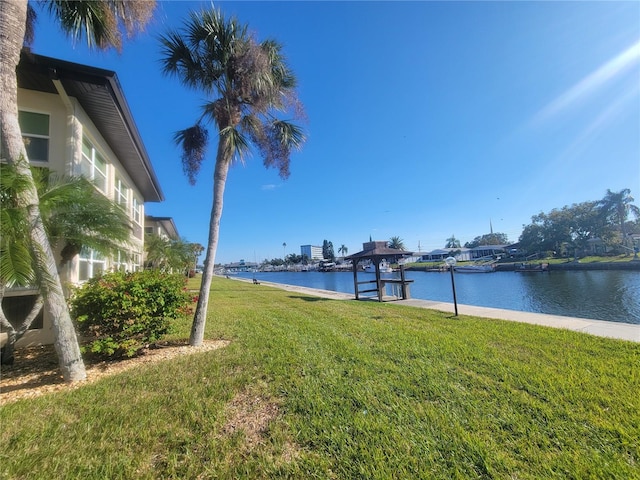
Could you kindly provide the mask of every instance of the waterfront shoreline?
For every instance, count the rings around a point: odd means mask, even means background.
[[[565,329],[602,337],[612,338],[640,343],[640,324],[635,324],[573,317],[533,312],[528,312],[488,307],[458,304],[459,314],[484,318],[519,322],[548,327]],[[340,292],[266,281],[261,281],[261,284],[275,288],[333,300],[355,300],[354,295]],[[392,305],[402,305],[417,308],[433,309],[450,313],[454,313],[454,303],[416,299],[406,299],[386,303]],[[251,283],[251,279],[240,277],[229,277],[235,280]]]
[[[528,262],[496,263],[495,270],[504,272],[511,271],[517,271],[519,267],[524,264],[531,265],[540,265],[544,264],[548,266],[547,271],[568,271],[611,270],[634,271],[640,271],[640,260],[632,260],[623,262],[596,262],[582,263],[578,262],[550,263],[542,261]],[[414,265],[406,268],[406,271],[427,272],[440,272],[442,269],[433,265],[422,267]]]

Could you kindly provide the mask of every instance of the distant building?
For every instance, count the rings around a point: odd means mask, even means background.
[[[322,247],[309,245],[303,245],[299,248],[301,248],[301,256],[305,256],[310,260],[323,260],[323,254]]]
[[[468,261],[472,259],[472,250],[464,247],[460,247],[458,248],[448,248],[436,249],[432,251],[421,254],[420,261],[426,262],[429,261],[442,261],[446,258],[450,256],[454,256],[458,261]]]
[[[176,226],[172,217],[160,217],[145,215],[145,234],[150,235],[157,235],[164,239],[179,240],[180,238]]]
[[[227,273],[250,272],[254,271],[258,268],[258,264],[253,262],[246,262],[243,258],[238,262],[234,262],[224,265],[225,271]]]

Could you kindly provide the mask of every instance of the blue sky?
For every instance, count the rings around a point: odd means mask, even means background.
[[[259,39],[274,38],[284,45],[284,52],[299,80],[299,96],[307,112],[305,148],[292,156],[291,177],[283,182],[275,170],[265,170],[258,155],[232,167],[227,183],[217,262],[258,261],[300,252],[300,245],[331,241],[336,251],[343,243],[351,254],[360,250],[364,241],[400,237],[409,251],[440,249],[453,233],[463,243],[494,229],[515,242],[532,215],[574,203],[602,198],[607,190],[630,188],[637,205],[640,198],[640,2],[286,2],[216,2],[216,6],[249,26]],[[147,204],[147,214],[172,217],[185,240],[207,244],[215,147],[213,142],[195,188],[189,185],[180,165],[180,153],[171,140],[174,132],[193,125],[204,97],[160,73],[158,34],[181,24],[190,10],[210,7],[211,2],[161,1],[145,33],[126,43],[122,52],[88,52],[84,45],[72,45],[42,11],[33,48],[36,53],[116,71],[165,195],[165,203]]]

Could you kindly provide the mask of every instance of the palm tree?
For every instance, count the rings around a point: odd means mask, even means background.
[[[388,243],[389,248],[391,248],[399,250],[404,250],[404,245],[403,241],[400,237],[396,236],[392,237],[391,237]]]
[[[282,178],[288,178],[291,149],[300,148],[305,139],[299,127],[276,116],[277,112],[294,113],[301,111],[295,92],[295,77],[287,65],[279,44],[272,40],[258,43],[236,19],[226,19],[219,10],[213,9],[193,12],[183,25],[182,30],[170,31],[161,37],[163,70],[165,74],[176,76],[185,86],[206,94],[208,98],[202,109],[202,114],[193,126],[176,133],[174,139],[183,149],[182,162],[183,168],[190,182],[194,183],[205,155],[208,135],[204,122],[212,122],[219,133],[213,183],[213,200],[202,283],[191,332],[190,344],[196,346],[202,343],[219,234],[219,225],[222,214],[224,191],[230,165],[234,159],[242,160],[254,145],[263,158],[265,167],[277,167]]]
[[[630,189],[624,189],[618,192],[613,192],[608,188],[604,198],[598,202],[601,213],[604,219],[609,223],[615,224],[619,229],[621,236],[621,244],[624,245],[627,238],[626,229],[626,223],[630,214],[636,218],[640,218],[640,208],[633,204],[634,199],[631,195]]]
[[[197,264],[198,258],[202,253],[204,250],[204,246],[198,243],[190,243],[190,249],[192,257],[193,267],[193,271],[197,270]]]
[[[126,211],[119,205],[97,191],[94,185],[85,178],[77,176],[63,176],[52,174],[46,169],[32,168],[33,175],[38,191],[41,212],[48,236],[52,244],[61,247],[59,269],[60,270],[86,247],[107,256],[113,255],[129,246],[129,241],[132,230],[132,224]]]
[[[169,260],[170,239],[156,234],[149,234],[145,236],[145,250],[146,254],[145,261],[145,268],[164,270],[168,268]]]
[[[54,256],[43,224],[36,187],[33,181],[18,119],[17,82],[16,73],[23,43],[30,38],[24,34],[33,31],[32,24],[27,28],[28,19],[35,18],[26,0],[1,0],[0,5],[0,30],[3,34],[0,55],[0,124],[2,147],[7,162],[15,166],[20,174],[26,179],[26,183],[17,200],[19,205],[25,208],[30,240],[29,245],[37,267],[35,271],[45,303],[53,324],[54,342],[63,376],[66,381],[78,381],[86,378],[86,372],[58,273]],[[54,18],[59,21],[64,31],[76,39],[85,34],[89,45],[104,48],[111,46],[121,47],[121,26],[129,33],[136,31],[149,20],[155,2],[130,2],[123,0],[112,0],[100,2],[71,2],[63,0],[53,0],[44,4]]]
[[[348,249],[343,243],[340,248],[339,247],[338,252],[342,254],[344,258],[348,252]]]
[[[155,234],[150,234],[145,237],[146,263],[147,268],[151,268],[170,273],[176,271],[186,274],[191,270],[197,257],[203,251],[198,249],[197,244],[190,243],[183,239],[171,239]]]
[[[446,243],[444,248],[460,248],[461,244],[459,240],[452,234],[451,238],[446,239]]]
[[[58,265],[59,271],[86,246],[106,255],[110,255],[126,247],[131,231],[131,224],[127,214],[121,207],[98,192],[91,182],[81,177],[57,176],[42,168],[32,168],[32,178],[37,189],[44,228],[52,244],[60,248],[61,256]],[[23,188],[28,188],[28,181],[11,164],[0,168],[0,203],[2,234],[0,241],[0,305],[7,287],[37,285],[35,258],[30,254],[27,214],[17,201]],[[2,363],[8,363],[12,361],[15,342],[23,336],[39,313],[43,304],[43,296],[39,295],[33,305],[29,314],[15,327],[9,322],[4,313],[0,313],[0,323],[8,335],[8,341],[2,353]]]

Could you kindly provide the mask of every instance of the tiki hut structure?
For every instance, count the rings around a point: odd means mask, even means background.
[[[405,275],[404,266],[400,265],[400,279],[394,278],[382,278],[380,268],[380,264],[384,259],[389,263],[396,263],[400,259],[412,255],[412,252],[391,248],[389,249],[387,241],[371,241],[363,243],[363,250],[354,254],[348,256],[344,259],[352,261],[352,267],[354,282],[355,300],[376,298],[369,296],[362,296],[362,294],[371,293],[375,292],[379,302],[386,300],[391,300],[406,299],[410,298],[409,285],[413,280],[406,280]],[[358,265],[365,260],[371,261],[375,266],[375,280],[358,281]],[[395,285],[399,293],[391,297],[385,297],[386,284]],[[366,288],[371,286],[375,283],[375,288]]]

